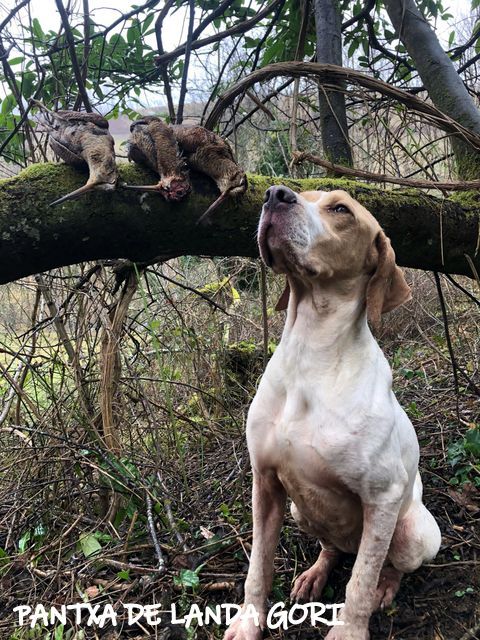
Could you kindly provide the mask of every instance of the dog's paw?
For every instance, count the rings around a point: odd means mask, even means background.
[[[320,597],[328,578],[328,571],[314,566],[304,572],[296,579],[289,598],[296,603],[315,601]]]
[[[369,640],[370,636],[369,631],[363,627],[357,626],[353,623],[342,626],[336,626],[332,628],[325,638],[325,640]]]
[[[261,640],[263,633],[261,628],[255,624],[252,619],[247,619],[245,620],[239,619],[234,621],[225,633],[223,640]]]
[[[376,594],[376,609],[383,609],[390,606],[400,586],[401,579],[403,574],[392,566],[382,567],[379,579]]]

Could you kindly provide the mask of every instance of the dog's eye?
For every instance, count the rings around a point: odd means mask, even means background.
[[[349,209],[344,205],[340,204],[337,205],[331,208],[332,211],[336,213],[351,213]]]

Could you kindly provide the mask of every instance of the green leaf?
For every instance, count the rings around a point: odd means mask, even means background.
[[[99,553],[102,549],[101,545],[97,539],[94,534],[83,534],[79,539],[78,543],[81,551],[86,559]]]
[[[198,574],[194,571],[187,569],[181,569],[179,576],[174,576],[174,583],[178,586],[185,588],[190,588],[195,589],[200,585],[200,580]]]
[[[122,570],[117,573],[117,577],[123,580],[129,580],[130,578],[130,570]]]
[[[13,58],[8,61],[10,65],[10,66],[14,66],[23,62],[24,61],[24,57],[22,56],[18,56],[20,57]]]
[[[45,36],[45,35],[38,19],[35,17],[32,21],[32,29],[34,36],[38,39],[43,41]]]
[[[4,115],[11,113],[14,108],[17,104],[15,97],[11,94],[10,94],[6,96],[2,102],[1,109],[1,114]]]
[[[55,628],[54,635],[54,640],[62,640],[64,636],[64,624],[63,626],[62,624]]]
[[[480,0],[472,0],[471,5],[471,7],[472,11],[479,7],[480,5]]]
[[[32,532],[28,531],[23,534],[19,540],[18,545],[19,552],[22,553],[26,550],[31,537],[31,533]]]
[[[348,57],[352,57],[357,49],[360,43],[359,42],[357,39],[354,39],[351,43],[348,49]]]
[[[472,454],[476,458],[480,458],[480,430],[477,426],[468,430],[465,437],[465,450]]]
[[[146,32],[153,21],[155,16],[156,15],[152,13],[146,17],[141,26],[142,34],[146,35]]]

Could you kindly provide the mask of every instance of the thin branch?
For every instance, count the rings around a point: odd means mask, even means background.
[[[157,49],[160,56],[164,54],[162,35],[163,21],[167,15],[171,7],[175,4],[175,0],[167,0],[164,6],[159,13],[155,23],[155,30]],[[160,68],[162,82],[163,80],[165,94],[167,102],[170,120],[172,122],[176,122],[176,117],[169,77],[166,65],[165,65]]]
[[[28,4],[29,4],[30,0],[24,0],[14,7],[6,17],[0,24],[0,32],[3,31],[3,30],[16,14],[18,11]]]
[[[86,110],[86,111],[91,113],[92,109],[78,61],[75,48],[75,41],[71,29],[67,13],[63,4],[62,0],[55,0],[57,8],[59,12],[67,41],[73,69],[79,92]]]
[[[163,572],[165,569],[165,561],[158,539],[156,532],[155,525],[153,518],[153,506],[151,497],[148,491],[146,491],[147,517],[148,527],[149,531],[154,547],[155,553],[157,558],[158,566],[158,570]]]
[[[90,31],[90,23],[89,0],[83,0],[84,35],[83,56],[81,73],[83,84],[85,85],[88,75],[88,60],[91,48]],[[80,92],[79,92],[75,101],[74,110],[78,110],[80,109],[82,97]]]
[[[185,51],[185,57],[181,83],[179,99],[177,112],[176,123],[181,124],[183,120],[183,115],[185,99],[187,91],[187,84],[189,67],[190,63],[192,42],[193,40],[193,31],[195,16],[195,0],[189,0],[189,21],[187,39]]]
[[[376,0],[367,0],[363,9],[357,14],[342,24],[341,28],[342,32],[349,28],[351,26],[363,20],[369,16],[370,12],[374,9],[376,4]]]
[[[457,406],[457,416],[459,411],[458,401],[459,395],[459,384],[458,373],[461,374],[475,393],[480,396],[480,390],[473,381],[458,364],[454,352],[450,334],[447,311],[440,280],[439,273],[435,270],[433,273],[438,294],[441,308],[446,340],[452,366]]]
[[[243,34],[251,29],[266,16],[273,11],[282,0],[273,0],[264,10],[260,12],[254,17],[248,20],[240,21],[232,27],[223,31],[192,43],[191,50],[196,50],[208,45],[213,44],[229,37]],[[159,56],[155,60],[155,64],[159,67],[185,54],[187,43],[181,45],[172,51]]]

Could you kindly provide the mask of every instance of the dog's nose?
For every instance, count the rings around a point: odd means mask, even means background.
[[[297,201],[297,197],[294,191],[287,187],[283,185],[276,185],[271,187],[267,190],[265,194],[265,198],[264,202],[269,208],[273,208],[277,205],[282,203],[285,204],[295,204]]]

